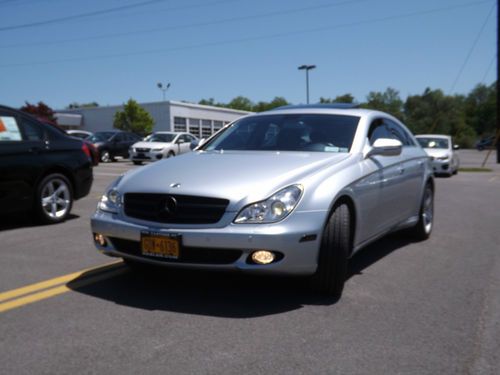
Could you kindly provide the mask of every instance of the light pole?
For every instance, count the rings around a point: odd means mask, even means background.
[[[164,86],[160,81],[159,83],[158,81],[157,86],[162,92],[163,101],[165,101],[165,94],[166,92],[169,88],[171,84],[169,83],[168,83]]]
[[[305,70],[306,72],[306,88],[307,100],[307,104],[309,104],[309,70],[315,69],[316,67],[316,65],[302,65],[297,68],[300,70]]]

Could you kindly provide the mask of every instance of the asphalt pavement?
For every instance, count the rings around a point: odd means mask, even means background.
[[[97,253],[92,243],[89,219],[102,192],[113,179],[128,169],[137,168],[127,161],[99,165],[94,171],[95,181],[90,195],[75,204],[71,219],[60,225],[39,226],[25,215],[0,221],[0,374],[130,373],[195,374],[275,373],[280,374],[500,374],[500,167],[493,163],[493,153],[488,164],[493,173],[460,173],[452,178],[436,178],[435,228],[430,239],[419,243],[411,242],[402,234],[393,234],[365,248],[351,260],[349,278],[342,298],[337,301],[312,295],[303,278],[252,277],[238,274],[173,271],[144,274],[133,273],[117,260]],[[463,166],[479,166],[485,153],[465,149],[461,153]]]

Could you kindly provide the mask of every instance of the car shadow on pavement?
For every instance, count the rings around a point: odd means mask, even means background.
[[[125,264],[117,266],[124,271],[109,277],[101,277],[95,282],[81,282],[89,277],[84,274],[66,285],[76,292],[113,302],[120,305],[152,311],[157,310],[199,315],[233,318],[250,318],[278,314],[299,309],[306,305],[332,306],[339,302],[337,298],[319,296],[309,289],[309,279],[304,277],[285,277],[255,276],[238,273],[180,270],[161,268],[144,271],[131,270]],[[390,236],[373,244],[355,255],[351,260],[348,278],[361,274],[364,269],[396,250],[406,245],[409,241],[399,237]]]
[[[54,224],[47,224],[41,223],[35,215],[31,213],[25,213],[23,214],[15,214],[8,216],[0,216],[0,231],[7,230],[32,227],[39,227],[51,225],[56,225]],[[65,221],[69,221],[71,220],[78,219],[80,216],[71,213]]]
[[[362,271],[393,252],[414,242],[404,231],[396,232],[384,237],[362,249],[358,252],[350,259],[349,268],[347,279],[349,279],[357,275],[362,275]]]

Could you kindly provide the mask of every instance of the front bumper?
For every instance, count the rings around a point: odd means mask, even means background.
[[[144,152],[130,151],[129,154],[131,160],[134,161],[155,161],[159,160],[163,158],[163,152],[161,151],[152,151]]]
[[[241,271],[253,273],[270,274],[309,275],[316,271],[318,254],[323,226],[327,216],[327,211],[301,212],[294,212],[290,216],[280,223],[255,225],[249,224],[230,224],[221,228],[208,227],[202,228],[171,228],[164,224],[140,222],[135,222],[131,219],[120,215],[97,211],[91,219],[91,226],[93,234],[99,233],[105,237],[107,244],[102,246],[94,242],[98,250],[107,255],[127,258],[152,264],[171,267]],[[182,235],[181,251],[201,251],[207,256],[213,255],[213,259],[209,262],[185,261],[172,261],[162,258],[143,257],[140,252],[140,241],[141,231],[152,231],[167,235]],[[280,254],[279,260],[266,265],[259,265],[249,262],[249,255],[256,250],[268,250]],[[236,252],[236,259],[220,261],[222,253],[229,253],[231,249]]]
[[[433,169],[433,172],[438,174],[441,173],[451,173],[451,160],[449,159],[443,160],[435,159],[431,159],[431,165]]]

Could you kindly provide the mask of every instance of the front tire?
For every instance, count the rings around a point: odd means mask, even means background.
[[[166,155],[166,159],[167,158],[175,157],[175,153],[171,151]]]
[[[136,165],[142,165],[142,161],[133,161],[133,164]]]
[[[318,259],[318,268],[311,281],[311,285],[314,290],[322,294],[339,298],[342,293],[347,275],[348,267],[348,258],[351,252],[352,245],[351,242],[351,224],[349,207],[345,204],[340,204],[333,211],[323,232]]]
[[[70,213],[73,203],[73,196],[71,182],[62,174],[55,173],[47,176],[40,182],[37,188],[35,202],[37,214],[42,223],[51,224],[58,223],[66,220]]]
[[[413,227],[409,229],[409,233],[414,239],[418,241],[422,241],[428,239],[431,233],[433,228],[434,210],[434,192],[432,186],[427,183],[424,193],[419,213],[419,220],[417,224]]]
[[[110,152],[107,150],[102,150],[100,154],[100,161],[104,163],[108,163],[112,161],[113,161],[113,157],[112,159]]]

